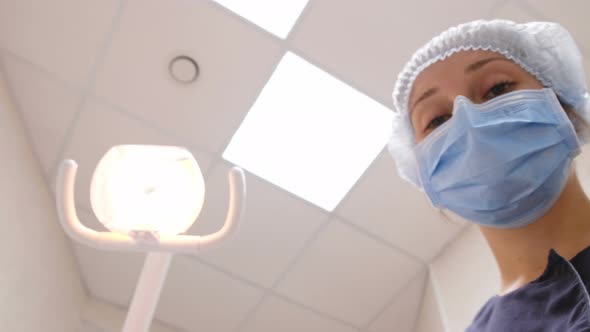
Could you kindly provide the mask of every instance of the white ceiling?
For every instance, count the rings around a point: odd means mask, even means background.
[[[97,162],[111,145],[126,143],[182,145],[188,147],[200,163],[207,181],[207,197],[202,215],[189,233],[202,234],[215,230],[224,220],[228,197],[226,173],[231,165],[221,158],[221,154],[285,52],[291,51],[388,107],[394,79],[410,53],[437,32],[453,24],[472,19],[500,17],[524,21],[536,19],[556,20],[570,29],[588,59],[590,48],[590,27],[585,19],[590,7],[585,0],[558,2],[547,0],[480,1],[458,0],[371,1],[310,0],[288,37],[284,41],[210,0],[74,0],[34,1],[0,0],[0,58],[48,183],[52,187],[57,163],[64,158],[74,158],[80,166],[76,193],[81,217],[91,227],[102,228],[90,211],[89,178]],[[327,212],[249,173],[247,211],[240,233],[223,248],[195,256],[175,257],[157,311],[158,319],[183,331],[322,331],[326,332],[371,331],[413,331],[425,283],[426,265],[463,227],[434,210],[422,195],[397,177],[393,162],[384,150],[333,212]],[[97,298],[121,306],[127,306],[143,260],[139,254],[101,252],[73,244],[88,291]],[[181,86],[168,76],[168,62],[177,55],[190,55],[200,64],[201,74],[195,83]]]

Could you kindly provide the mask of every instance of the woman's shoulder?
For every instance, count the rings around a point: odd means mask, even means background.
[[[493,296],[484,304],[475,317],[467,332],[499,331],[590,331],[590,300],[588,296],[588,287],[590,283],[590,248],[587,248],[569,262],[552,249],[549,254],[547,266],[544,272],[540,277],[528,284],[514,291],[502,296]]]

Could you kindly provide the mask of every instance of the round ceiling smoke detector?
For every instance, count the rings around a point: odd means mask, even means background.
[[[171,75],[173,79],[180,83],[187,84],[195,81],[199,73],[199,68],[195,60],[187,56],[181,55],[183,56],[178,56],[172,59],[169,66],[169,70]]]

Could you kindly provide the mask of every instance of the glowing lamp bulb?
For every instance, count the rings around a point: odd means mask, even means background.
[[[111,231],[126,234],[135,231],[148,231],[171,235],[185,232],[193,223],[200,213],[203,204],[205,192],[204,180],[197,162],[189,151],[183,148],[170,146],[122,145],[111,148],[102,158],[95,169],[91,183],[91,200],[92,208],[98,219]]]

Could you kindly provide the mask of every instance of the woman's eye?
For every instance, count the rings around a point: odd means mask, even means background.
[[[425,131],[433,130],[444,123],[449,119],[451,118],[451,114],[445,114],[436,117],[432,119],[425,129]]]
[[[486,100],[492,99],[507,92],[515,83],[516,82],[504,81],[506,82],[501,82],[494,85],[489,89],[484,97],[485,101]]]

